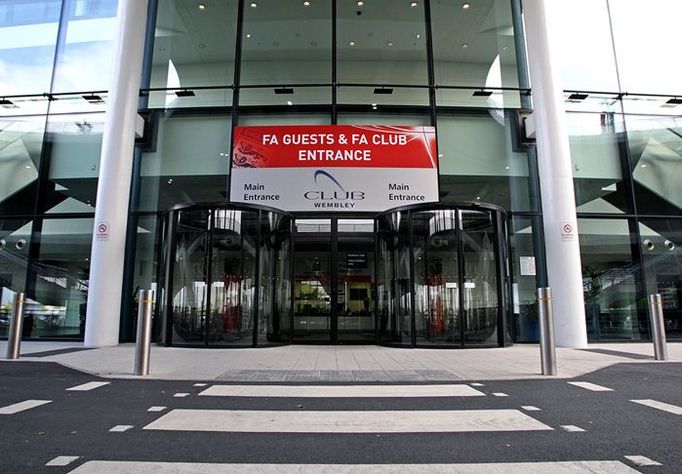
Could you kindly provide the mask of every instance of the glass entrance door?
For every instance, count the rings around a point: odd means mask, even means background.
[[[374,296],[374,219],[328,219],[299,219],[295,220],[294,308],[293,315],[294,341],[302,343],[355,343],[375,341]]]
[[[332,309],[335,303],[334,282],[332,276],[332,227],[333,221],[329,219],[296,219],[295,224],[293,310],[293,336],[295,342],[327,343],[333,342],[332,317]]]

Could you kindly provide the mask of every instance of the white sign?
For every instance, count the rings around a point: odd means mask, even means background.
[[[535,257],[533,256],[520,256],[520,272],[521,276],[535,276],[536,272]]]
[[[95,231],[96,235],[96,239],[100,241],[108,241],[110,234],[110,228],[108,222],[98,222]]]
[[[561,241],[573,241],[575,238],[575,224],[571,222],[561,222]]]

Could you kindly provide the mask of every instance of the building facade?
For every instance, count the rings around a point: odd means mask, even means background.
[[[682,7],[674,0],[651,0],[645,9],[626,0],[471,0],[309,0],[21,0],[0,0],[0,284],[2,291],[0,335],[5,332],[13,294],[26,292],[25,338],[85,339],[86,344],[101,345],[133,340],[139,288],[155,289],[155,335],[159,343],[198,346],[245,346],[290,343],[374,343],[405,346],[474,347],[537,341],[536,287],[552,286],[558,343],[577,347],[588,341],[637,341],[650,339],[647,294],[662,293],[668,338],[682,336],[682,212],[682,128],[680,66],[667,52]],[[374,154],[377,166],[314,160],[339,151]],[[363,136],[375,144],[341,147],[339,136]],[[293,149],[311,158],[307,164],[281,164]],[[340,205],[306,208],[303,194]],[[413,153],[399,147],[418,138],[427,144]],[[265,165],[254,158],[263,155],[280,165]],[[433,154],[430,166],[413,164]],[[366,197],[382,189],[384,199]]]

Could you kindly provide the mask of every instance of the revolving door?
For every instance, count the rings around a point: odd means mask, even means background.
[[[287,214],[273,209],[245,205],[196,205],[178,206],[169,212],[166,222],[165,274],[162,297],[163,324],[161,341],[167,345],[210,346],[252,346],[289,342],[290,334],[292,218]]]

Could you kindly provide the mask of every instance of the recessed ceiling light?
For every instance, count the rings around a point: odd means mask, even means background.
[[[310,2],[308,1],[304,1],[303,4],[305,6],[309,6],[310,4]]]
[[[363,6],[364,4],[364,2],[362,1],[358,1],[356,2],[357,6]]]
[[[469,46],[469,44],[465,42],[466,43],[462,43],[461,46],[463,48],[468,48]]]
[[[393,42],[392,41],[388,41],[387,44],[388,47],[392,47],[393,46]]]
[[[411,7],[415,7],[417,6],[417,2],[411,2],[410,5]]]
[[[246,38],[251,38],[251,34],[249,33],[250,34],[246,34]]]
[[[477,196],[476,199],[479,200],[482,198],[479,196]]]
[[[508,170],[510,169],[510,166],[506,166],[505,169]]]
[[[202,4],[204,3],[199,3],[198,5],[198,9],[200,10],[204,10],[206,9],[206,5]]]
[[[463,3],[462,5],[462,9],[466,9],[465,10],[470,8],[470,4],[468,3]]]
[[[356,43],[354,41],[350,41],[349,44],[350,47],[354,47]]]
[[[421,38],[421,34],[417,34],[416,36],[418,40],[419,39]]]
[[[29,165],[25,165],[26,170],[27,169],[30,169],[32,167]]]
[[[293,104],[293,103],[290,99],[288,102],[287,100],[287,105],[290,106],[294,105]]]
[[[508,50],[509,47],[507,46],[503,46],[502,50],[504,51]]]
[[[646,164],[642,164],[641,166],[642,168],[646,168],[648,166]]]
[[[250,5],[253,8],[255,8],[259,5],[255,2],[251,2]]]

